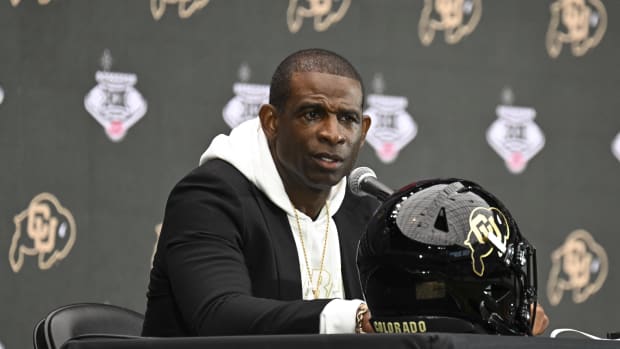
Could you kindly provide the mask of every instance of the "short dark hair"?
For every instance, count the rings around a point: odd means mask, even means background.
[[[318,72],[341,76],[357,80],[360,84],[362,95],[362,107],[363,107],[365,96],[364,86],[360,75],[353,65],[346,59],[338,54],[324,49],[313,48],[298,51],[293,53],[284,59],[278,66],[273,74],[270,86],[270,90],[269,103],[275,107],[278,111],[282,111],[285,103],[290,94],[290,81],[293,73],[298,72]]]

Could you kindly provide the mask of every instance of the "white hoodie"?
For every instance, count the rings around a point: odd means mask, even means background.
[[[346,177],[332,188],[327,203],[330,215],[328,223],[325,208],[321,210],[317,219],[313,220],[297,209],[302,234],[298,231],[295,210],[286,192],[273,160],[258,118],[254,118],[243,123],[233,129],[229,135],[220,134],[213,139],[210,145],[200,158],[200,164],[212,159],[221,159],[231,164],[270,199],[276,205],[286,213],[297,249],[300,268],[302,294],[304,299],[315,299],[312,290],[316,285],[322,257],[326,228],[329,223],[327,248],[319,292],[319,298],[338,298],[328,303],[321,314],[320,333],[352,333],[355,328],[355,314],[361,302],[360,300],[344,300],[344,290],[342,278],[339,242],[337,229],[333,217],[341,206],[346,190]],[[311,286],[300,236],[303,237],[312,275],[312,284]]]

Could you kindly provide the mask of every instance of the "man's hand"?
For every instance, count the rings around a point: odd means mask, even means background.
[[[370,322],[371,314],[369,309],[365,303],[362,303],[359,307],[356,314],[356,324],[355,333],[374,333],[374,330]]]
[[[363,319],[362,320],[362,331],[365,333],[374,333],[374,330],[370,322],[371,314],[369,309],[364,315]]]
[[[536,308],[535,321],[534,325],[532,329],[532,334],[535,335],[539,335],[543,333],[545,331],[549,324],[549,319],[545,312],[543,308],[539,303]],[[530,312],[533,307],[533,305],[531,305],[530,310]]]

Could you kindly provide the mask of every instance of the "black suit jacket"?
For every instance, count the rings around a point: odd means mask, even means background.
[[[275,205],[234,167],[222,160],[211,160],[196,169],[179,182],[172,191],[168,200],[163,224],[151,273],[143,332],[144,336],[175,336],[286,333],[319,333],[319,315],[329,300],[302,301],[300,268],[295,244],[285,212]],[[344,201],[334,218],[339,233],[342,271],[346,298],[361,298],[362,294],[355,262],[358,239],[378,203],[373,199],[356,197],[347,191]]]

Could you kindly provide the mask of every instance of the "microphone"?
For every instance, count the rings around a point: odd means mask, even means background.
[[[348,178],[348,183],[352,193],[358,196],[362,196],[369,195],[374,197],[381,201],[384,201],[395,191],[379,181],[377,179],[375,172],[371,169],[367,167],[358,167],[351,172]]]

